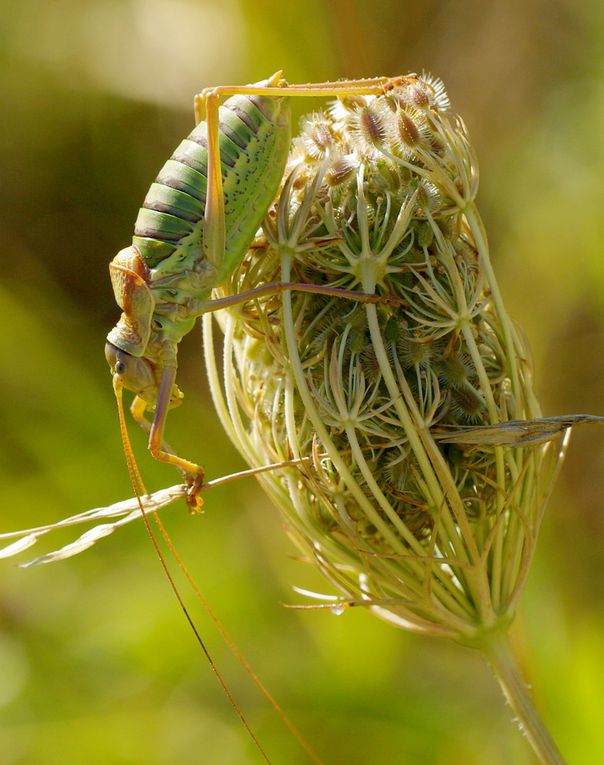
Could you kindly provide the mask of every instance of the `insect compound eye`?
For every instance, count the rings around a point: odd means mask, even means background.
[[[151,388],[156,389],[153,366],[149,359],[136,357],[108,342],[105,347],[105,354],[111,373],[115,380],[119,380],[122,386],[126,389],[134,392],[138,395]]]
[[[105,347],[105,353],[107,361],[113,374],[123,375],[127,372],[128,368],[127,362],[123,360],[123,356],[127,354],[112,344],[108,342]]]

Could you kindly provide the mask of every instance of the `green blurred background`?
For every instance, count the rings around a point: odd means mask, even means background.
[[[136,211],[157,171],[192,125],[192,95],[206,85],[256,81],[282,68],[291,82],[428,70],[444,79],[453,102],[468,124],[481,161],[481,203],[507,308],[525,329],[534,350],[537,388],[545,414],[604,411],[604,7],[599,1],[529,0],[412,3],[405,0],[276,2],[272,0],[0,0],[0,130],[1,356],[0,529],[5,531],[48,522],[132,495],[120,446],[110,379],[103,355],[104,336],[117,317],[106,266],[116,251],[129,243]],[[357,610],[337,618],[326,612],[285,610],[280,603],[300,600],[289,584],[321,589],[321,583],[297,562],[272,507],[251,478],[206,495],[206,515],[192,520],[181,505],[164,514],[174,540],[211,603],[261,676],[327,763],[441,765],[527,764],[533,761],[488,670],[476,654],[448,643],[407,635]],[[5,560],[0,566],[0,762],[6,765],[257,763],[261,762],[214,680],[164,580],[142,525],[132,525],[75,559],[26,571]],[[545,520],[540,546],[514,630],[514,641],[543,715],[571,763],[603,763],[604,431],[578,431]],[[170,439],[182,454],[200,460],[212,478],[243,467],[213,415],[202,368],[199,331],[182,343],[180,379],[187,401],[170,419]],[[191,606],[210,649],[275,764],[309,762],[243,674],[196,605]],[[153,489],[176,483],[177,474],[146,457],[143,436],[131,429],[142,470]]]

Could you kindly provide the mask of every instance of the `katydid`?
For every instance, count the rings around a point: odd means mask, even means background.
[[[389,302],[388,297],[304,284],[271,284],[233,297],[212,300],[211,293],[237,269],[276,195],[283,175],[291,140],[290,97],[379,95],[412,80],[412,76],[393,79],[384,77],[289,86],[279,72],[266,80],[247,86],[221,86],[204,90],[195,100],[196,127],[177,148],[151,186],[138,215],[132,244],[118,253],[109,266],[116,301],[124,313],[107,338],[106,353],[120,407],[123,387],[136,393],[130,410],[136,422],[149,432],[149,450],[156,459],[176,465],[191,485],[191,506],[202,504],[196,495],[203,479],[202,467],[171,452],[163,440],[167,411],[181,402],[183,395],[176,384],[177,346],[202,314],[265,294],[290,289],[321,292],[363,302]],[[144,417],[147,410],[154,412],[151,423]],[[229,98],[219,107],[221,97]]]

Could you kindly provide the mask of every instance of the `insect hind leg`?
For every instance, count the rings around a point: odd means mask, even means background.
[[[221,264],[224,253],[226,237],[225,212],[219,140],[219,107],[222,97],[237,95],[287,97],[335,97],[359,95],[378,95],[403,82],[405,78],[401,77],[391,78],[385,77],[317,83],[297,84],[290,85],[283,78],[280,70],[265,81],[255,84],[239,86],[218,86],[205,89],[195,97],[195,116],[198,123],[205,117],[207,124],[207,148],[208,154],[207,177],[207,192],[204,216],[204,247],[210,263],[217,265]]]

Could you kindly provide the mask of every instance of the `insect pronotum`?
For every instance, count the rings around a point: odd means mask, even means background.
[[[165,164],[150,188],[137,217],[132,244],[118,253],[109,266],[116,301],[124,313],[107,337],[106,354],[120,408],[123,387],[136,394],[130,409],[135,421],[149,433],[149,450],[156,459],[173,464],[183,472],[191,488],[189,503],[194,509],[202,503],[197,493],[204,477],[202,467],[173,453],[163,441],[167,412],[182,401],[183,395],[176,384],[177,346],[202,314],[265,294],[290,289],[323,292],[362,302],[390,302],[387,297],[304,284],[271,284],[234,297],[211,300],[212,290],[223,282],[241,262],[280,186],[290,146],[291,134],[290,97],[379,95],[411,78],[380,78],[298,85],[288,85],[279,72],[268,79],[251,85],[208,88],[195,98],[196,127]],[[144,417],[147,410],[154,412],[151,423]],[[229,96],[221,107],[220,99]]]

